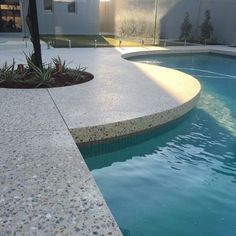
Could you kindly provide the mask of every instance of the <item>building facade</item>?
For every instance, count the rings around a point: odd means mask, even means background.
[[[22,3],[19,1],[3,1],[1,0],[0,3],[0,32],[2,33],[4,32],[19,33],[23,31],[22,18]]]
[[[154,35],[155,19],[157,19],[158,37],[168,39],[178,39],[180,35],[180,27],[186,13],[189,13],[192,26],[191,37],[196,40],[200,37],[200,26],[204,18],[204,13],[208,8],[211,12],[211,18],[214,29],[213,36],[218,43],[232,44],[236,45],[236,20],[235,16],[236,0],[37,0],[38,18],[40,34],[67,34],[96,35],[100,33],[126,36],[126,34],[138,34],[142,37]],[[0,0],[0,34],[17,34],[28,35],[28,29],[25,20],[27,14],[28,0]]]
[[[37,0],[37,10],[40,34],[99,34],[99,0]],[[5,34],[10,33],[28,35],[28,28],[25,19],[27,14],[28,4],[28,0],[0,0],[0,32]]]
[[[236,20],[235,16],[236,0],[113,0],[104,2],[103,10],[103,14],[100,14],[100,20],[102,27],[102,32],[113,32],[116,34],[122,34],[123,30],[129,31],[128,34],[132,36],[138,33],[142,38],[149,34],[149,35],[154,34],[155,20],[157,18],[157,28],[158,36],[162,39],[179,39],[181,33],[180,30],[181,25],[187,12],[189,13],[190,19],[192,26],[191,38],[197,41],[200,37],[200,27],[205,17],[205,11],[210,9],[211,17],[211,21],[214,28],[213,37],[216,42],[224,44],[232,44],[236,45]]]

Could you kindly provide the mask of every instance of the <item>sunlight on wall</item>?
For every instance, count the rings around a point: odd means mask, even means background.
[[[100,32],[103,34],[113,34],[120,38],[124,39],[130,39],[135,40],[135,38],[141,39],[145,39],[146,43],[149,38],[151,43],[152,41],[153,43],[154,33],[157,40],[159,38],[160,30],[160,20],[181,0],[144,0],[112,0],[108,1],[104,0],[100,0]]]

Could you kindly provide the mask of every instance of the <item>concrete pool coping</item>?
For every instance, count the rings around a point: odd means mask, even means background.
[[[159,87],[149,74],[151,68],[145,66],[140,68],[137,64],[122,60],[119,50],[131,53],[136,50],[148,51],[154,48],[129,48],[127,49],[87,49],[69,50],[68,56],[68,49],[52,49],[43,51],[46,60],[51,57],[59,54],[66,59],[81,57],[81,60],[98,79],[82,85],[56,89],[20,90],[0,89],[0,118],[1,122],[0,127],[1,132],[0,139],[0,175],[1,183],[0,206],[0,218],[1,234],[6,235],[53,235],[121,235],[120,231],[80,153],[69,131],[77,128],[78,123],[82,129],[86,127],[86,122],[90,122],[92,127],[107,124],[113,124],[116,117],[118,123],[132,119],[140,119],[140,124],[146,123],[142,118],[147,110],[147,105],[142,105],[141,101],[154,107],[145,115],[155,119],[150,119],[145,126],[156,120],[155,114],[164,110],[173,109],[177,106],[190,103],[181,113],[190,110],[195,104],[198,97],[197,80],[194,96],[188,95],[184,96],[175,90],[180,99],[174,96],[168,100],[168,92],[162,99],[166,98],[166,104],[161,104],[157,111],[157,102],[161,96],[155,96],[155,90],[164,92],[165,84]],[[17,62],[23,62],[22,49],[7,51],[2,50],[0,61],[11,60],[14,56]],[[94,112],[100,114],[104,111],[111,117],[92,116],[85,111],[92,109],[94,105],[95,99],[100,99]],[[232,53],[228,48],[218,47],[199,47],[200,50]],[[118,70],[125,65],[133,77],[123,78],[125,71]],[[131,78],[135,79],[135,86],[128,88],[125,83]],[[128,93],[135,98],[130,100],[122,99],[121,95]],[[141,91],[136,95],[138,87],[143,91],[146,87],[149,92]],[[168,71],[164,68],[157,68],[165,74]],[[87,108],[80,105],[87,100]],[[109,80],[114,73],[117,79]],[[183,73],[177,71],[177,74],[186,77]],[[189,50],[197,51],[199,48],[190,48]],[[139,107],[133,107],[138,100]],[[112,112],[112,105],[118,109]],[[82,95],[86,100],[78,100]],[[106,102],[109,103],[104,107],[100,106]],[[112,70],[106,70],[109,64]],[[186,81],[192,81],[188,75]],[[72,65],[77,65],[78,58]],[[110,90],[109,94],[102,94]],[[183,53],[187,49],[183,47]]]
[[[196,104],[200,95],[201,88],[199,82],[192,77],[181,72],[166,68],[149,65],[146,65],[138,63],[133,63],[143,71],[148,78],[152,80],[151,82],[155,81],[158,85],[153,84],[154,89],[159,90],[154,98],[152,91],[142,86],[144,92],[156,100],[150,104],[150,98],[147,99],[143,97],[143,103],[146,107],[141,106],[137,108],[138,112],[136,111],[123,119],[119,112],[115,112],[118,114],[113,114],[113,123],[110,119],[108,123],[98,122],[92,126],[86,125],[82,126],[79,124],[72,127],[69,124],[71,134],[76,142],[80,144],[100,141],[105,139],[109,139],[136,133],[152,128],[160,126],[176,119],[182,116],[192,109]],[[90,121],[89,116],[86,117],[86,121]],[[132,109],[134,109],[135,101],[132,104]],[[126,106],[131,109],[129,102]],[[108,116],[104,118],[108,121]],[[136,82],[132,80],[131,84]],[[132,84],[128,85],[132,88]],[[136,94],[140,91],[136,90]],[[129,81],[131,79],[127,76]],[[137,103],[141,102],[139,99]],[[114,118],[118,116],[118,119]],[[129,111],[127,111],[128,115]]]

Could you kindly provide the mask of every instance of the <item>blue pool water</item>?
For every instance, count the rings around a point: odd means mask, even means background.
[[[81,150],[94,177],[124,235],[143,236],[236,236],[236,230],[236,58],[226,57],[209,54],[198,55],[178,55],[138,57],[132,58],[132,60],[175,68],[193,75],[202,83],[202,93],[198,106],[190,114],[160,130],[153,130],[148,133],[111,142],[107,144],[95,145]]]

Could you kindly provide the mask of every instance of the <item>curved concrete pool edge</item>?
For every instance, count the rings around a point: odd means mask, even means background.
[[[179,106],[162,112],[149,115],[129,120],[121,121],[115,123],[111,123],[103,125],[88,127],[81,128],[77,128],[69,129],[76,143],[80,144],[92,142],[101,141],[107,139],[115,138],[136,133],[152,128],[156,128],[179,118],[187,113],[191,110],[196,106],[200,96],[200,90],[199,93],[187,102]]]
[[[121,57],[125,59],[127,59],[134,56],[151,55],[160,54],[158,55],[169,54],[185,54],[202,53],[208,53],[212,51],[207,48],[200,48],[183,49],[185,48],[177,49],[179,48],[175,49],[176,48],[169,50],[151,50],[145,50],[131,51],[127,53],[122,53]]]
[[[92,143],[96,142],[128,135],[141,132],[151,128],[156,128],[179,118],[187,113],[194,108],[197,104],[200,94],[201,90],[201,86],[197,79],[189,75],[179,71],[174,70],[169,68],[139,63],[132,63],[135,64],[143,70],[147,70],[152,72],[154,77],[159,74],[163,77],[156,79],[158,84],[162,80],[167,79],[164,77],[169,77],[165,87],[171,87],[172,93],[174,89],[172,82],[181,78],[180,82],[184,87],[184,83],[188,82],[187,90],[175,91],[177,98],[182,97],[177,105],[166,106],[165,108],[160,111],[148,114],[144,114],[141,116],[130,119],[120,120],[116,122],[108,123],[101,124],[93,126],[81,127],[76,128],[76,127],[69,129],[76,143],[80,144],[92,142]],[[151,50],[149,51],[139,51],[128,53],[123,54],[120,56],[124,59],[128,59],[130,57],[140,55],[149,55],[161,53],[162,54],[182,53],[176,50],[175,52]],[[201,54],[207,52],[206,50],[200,50]],[[192,51],[188,53],[193,53],[194,50],[190,50]],[[163,75],[163,71],[165,72]],[[159,104],[155,104],[158,106]]]

